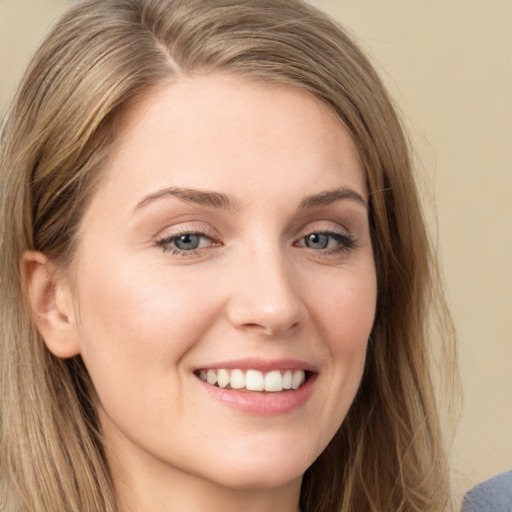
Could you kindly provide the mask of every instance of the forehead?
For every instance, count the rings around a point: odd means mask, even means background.
[[[362,195],[366,195],[365,177],[354,143],[346,130],[333,112],[321,102],[305,92],[291,86],[262,83],[225,75],[210,75],[190,78],[182,78],[153,90],[128,109],[116,123],[115,141],[105,169],[107,178],[99,193],[123,192],[125,199],[133,205],[141,193],[172,186],[217,190],[238,196],[247,196],[271,197],[275,191],[287,191],[287,195],[304,195],[339,186],[352,186]]]

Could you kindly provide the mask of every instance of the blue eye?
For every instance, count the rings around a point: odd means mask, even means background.
[[[185,251],[194,250],[198,248],[200,244],[201,240],[200,236],[196,234],[185,234],[180,236],[173,239],[174,246],[179,249]]]
[[[326,249],[329,244],[329,235],[322,233],[314,233],[305,237],[304,241],[306,246],[313,249]]]
[[[164,250],[164,252],[170,252],[177,255],[188,255],[193,254],[198,250],[202,249],[215,244],[212,241],[207,235],[200,233],[195,233],[191,232],[163,238],[156,243],[156,245]]]
[[[355,245],[355,241],[351,235],[334,232],[315,232],[309,234],[301,239],[298,244],[299,245],[316,251],[337,252],[352,249]]]

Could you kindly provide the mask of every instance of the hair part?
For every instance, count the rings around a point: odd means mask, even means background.
[[[354,403],[334,439],[304,477],[301,499],[302,512],[401,511],[439,511],[449,509],[449,477],[431,374],[429,312],[436,311],[443,343],[446,374],[455,376],[455,354],[452,326],[442,298],[434,255],[427,236],[416,189],[407,141],[388,95],[370,63],[340,27],[315,8],[296,0],[90,0],[73,8],[57,24],[35,56],[23,80],[3,130],[1,142],[0,282],[1,288],[1,424],[0,469],[2,505],[5,512],[115,512],[116,502],[103,450],[100,428],[90,399],[88,376],[80,356],[64,361],[51,355],[29,318],[19,264],[26,249],[39,250],[64,268],[72,263],[81,215],[108,165],[109,149],[115,138],[115,120],[138,99],[157,86],[187,76],[219,72],[270,83],[287,84],[311,94],[334,111],[353,138],[365,170],[370,198],[370,222],[378,282],[378,304],[363,379]]]

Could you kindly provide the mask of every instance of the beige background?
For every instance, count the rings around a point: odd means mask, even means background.
[[[351,30],[376,63],[401,108],[412,134],[422,165],[426,195],[434,193],[438,208],[438,237],[443,259],[451,305],[459,334],[461,368],[465,397],[463,415],[455,442],[453,465],[459,489],[463,490],[478,481],[512,467],[512,188],[512,0],[353,0],[314,0]],[[48,27],[72,2],[68,0],[0,0],[0,114],[6,107],[30,55]]]

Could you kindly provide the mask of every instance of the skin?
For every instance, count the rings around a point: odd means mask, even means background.
[[[360,383],[368,340],[375,314],[376,280],[365,201],[367,196],[364,174],[353,142],[333,113],[313,98],[291,87],[262,84],[222,75],[181,79],[153,91],[131,108],[120,121],[104,178],[83,216],[72,274],[50,284],[49,262],[39,253],[27,253],[25,262],[36,320],[49,349],[60,358],[81,354],[92,379],[108,459],[122,510],[176,512],[243,510],[254,512],[297,511],[302,475],[323,450],[344,419]],[[251,358],[260,361],[290,359],[306,361],[316,376],[308,400],[288,412],[268,415],[241,411],[211,396],[194,372],[216,363]],[[205,204],[161,192],[171,187],[221,193],[229,198],[230,206]],[[204,232],[197,250],[176,252],[176,236]],[[344,189],[323,204],[304,206],[305,197]],[[308,246],[307,235],[334,232],[326,237],[328,247]]]

